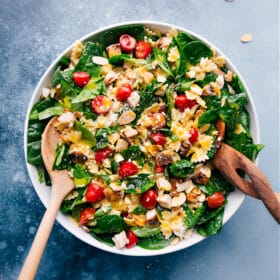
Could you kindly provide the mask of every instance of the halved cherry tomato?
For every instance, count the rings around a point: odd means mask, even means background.
[[[134,175],[138,173],[138,169],[137,164],[136,166],[133,162],[123,161],[125,162],[121,162],[118,172],[119,176],[122,177],[126,177]]]
[[[207,203],[209,208],[214,209],[219,207],[224,204],[225,199],[224,194],[220,192],[216,192],[214,193],[210,196],[207,199]]]
[[[85,195],[85,197],[87,202],[93,203],[102,199],[104,196],[103,188],[102,188],[98,185],[92,182],[88,185]]]
[[[177,107],[180,111],[184,111],[187,108],[191,108],[196,104],[195,100],[188,99],[186,95],[185,94],[182,94],[178,95],[175,99],[175,103],[176,109]]]
[[[106,148],[100,149],[95,151],[95,159],[98,164],[100,163],[112,153],[112,150],[108,147],[104,147]]]
[[[189,131],[189,136],[190,134],[189,141],[191,143],[196,142],[198,140],[199,132],[196,128],[191,128]]]
[[[76,85],[80,86],[81,87],[85,86],[89,81],[90,79],[90,74],[87,72],[75,72],[72,77]]]
[[[84,225],[88,223],[89,221],[89,220],[93,219],[95,213],[95,209],[93,208],[86,208],[81,211],[80,216],[79,225]]]
[[[126,101],[129,97],[133,91],[133,89],[131,85],[129,84],[124,84],[120,86],[119,86],[116,91],[116,95],[115,95],[118,101]]]
[[[164,113],[152,113],[148,115],[151,120],[151,124],[152,122],[151,128],[155,129],[159,129],[165,127],[166,123],[166,114]]]
[[[156,145],[164,145],[166,141],[166,138],[164,134],[160,132],[154,132],[156,133],[151,133],[150,136],[153,141]]]
[[[149,190],[142,194],[141,199],[141,205],[148,209],[152,209],[156,206],[157,200],[157,194],[155,190],[153,189],[149,189]]]
[[[106,114],[110,109],[112,105],[112,102],[107,96],[99,95],[92,100],[91,105],[93,111],[98,114]]]
[[[127,249],[134,247],[138,242],[138,237],[134,234],[132,230],[129,230],[127,234],[127,239],[129,240],[127,244],[126,243],[126,248],[129,248]]]
[[[119,41],[120,46],[122,50],[128,52],[134,50],[136,46],[136,39],[133,37],[127,34],[124,34],[120,36]]]
[[[164,166],[156,165],[155,168],[155,173],[164,173],[165,169],[165,167]]]
[[[152,47],[146,42],[144,41],[140,41],[136,44],[135,53],[136,58],[140,59],[144,59],[147,58],[152,51]]]

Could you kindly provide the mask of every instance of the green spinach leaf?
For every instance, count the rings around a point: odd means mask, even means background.
[[[120,36],[124,34],[128,34],[134,37],[139,41],[143,40],[144,38],[145,33],[144,26],[139,24],[135,24],[133,25],[126,25],[119,27],[113,28],[109,30],[104,32],[99,36],[98,40],[100,43],[103,50],[108,46],[115,43],[118,43]]]
[[[145,226],[143,227],[132,227],[131,229],[136,236],[141,238],[145,238],[153,236],[159,234],[161,230],[160,231],[160,226],[153,227]]]
[[[76,130],[80,131],[82,134],[82,139],[86,140],[89,144],[89,145],[94,146],[96,144],[96,140],[94,135],[93,134],[89,129],[82,125],[82,123],[78,121],[75,121],[74,125],[75,129]]]
[[[142,248],[152,250],[157,250],[162,249],[170,245],[174,239],[175,237],[173,236],[168,239],[166,239],[160,232],[159,234],[145,238],[141,238],[140,237],[139,242],[137,245]]]
[[[150,175],[151,174],[141,173],[136,176],[132,176],[127,178],[126,180],[127,184],[126,186],[125,193],[143,193],[154,186],[155,185],[155,181],[148,178]]]
[[[170,173],[174,176],[180,178],[187,178],[193,171],[195,167],[195,164],[191,162],[191,161],[187,159],[183,159],[183,160],[178,161],[174,163],[169,166]]]
[[[85,44],[83,51],[79,61],[74,70],[74,72],[82,71],[87,72],[89,73],[91,77],[97,77],[100,75],[101,71],[101,67],[93,62],[92,59],[93,56],[103,56],[102,50],[101,49],[98,45],[90,41]]]
[[[73,172],[74,181],[76,188],[82,188],[88,185],[92,179],[93,177],[93,175],[91,174],[84,168],[80,165],[75,165]]]
[[[122,231],[127,229],[127,226],[122,217],[117,215],[105,215],[101,217],[96,219],[96,226],[91,229],[91,231],[97,234],[110,233],[118,233]]]

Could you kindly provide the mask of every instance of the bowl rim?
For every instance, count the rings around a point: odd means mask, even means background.
[[[173,28],[177,30],[185,32],[197,38],[216,50],[219,55],[225,57],[227,65],[238,75],[244,86],[249,99],[247,107],[250,112],[250,125],[253,124],[254,128],[252,134],[254,141],[255,142],[259,143],[260,138],[259,127],[259,122],[254,102],[252,96],[248,87],[242,76],[228,57],[217,47],[202,36],[186,28],[165,22],[145,20],[136,20],[134,21],[125,21],[105,26],[89,33],[78,39],[60,53],[52,63],[48,67],[40,79],[35,88],[30,99],[26,115],[24,129],[24,150],[26,166],[27,168],[29,177],[36,192],[44,206],[47,208],[50,196],[50,189],[44,184],[39,183],[36,168],[31,164],[27,162],[27,142],[28,118],[32,107],[38,99],[41,89],[49,84],[49,78],[60,58],[64,55],[69,53],[77,41],[84,42],[89,40],[103,32],[116,27],[127,25],[142,24],[147,27],[159,29],[164,29],[169,30]],[[206,238],[194,232],[192,237],[186,240],[182,241],[175,245],[171,245],[165,248],[158,250],[147,250],[136,246],[128,250],[126,249],[116,249],[115,247],[111,247],[97,240],[84,231],[75,224],[68,215],[63,214],[59,211],[56,219],[66,230],[79,239],[96,248],[112,253],[129,256],[153,256],[171,253],[174,252],[185,249],[200,242]],[[231,218],[240,207],[245,198],[245,194],[236,189],[234,192],[229,195],[228,200],[235,202],[234,204],[228,203],[225,208],[225,214],[223,220],[223,225]],[[257,165],[257,160],[255,162]]]

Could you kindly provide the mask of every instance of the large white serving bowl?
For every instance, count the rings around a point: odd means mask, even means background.
[[[81,240],[97,248],[113,253],[132,256],[149,256],[165,254],[184,249],[197,243],[206,238],[194,232],[191,238],[188,239],[160,250],[147,250],[136,246],[130,249],[124,249],[120,250],[102,243],[98,241],[82,229],[67,216],[59,212],[57,216],[57,221],[68,231]],[[96,40],[100,34],[112,28],[129,24],[138,24],[140,23],[149,28],[158,30],[165,33],[172,28],[188,33],[204,42],[215,49],[216,49],[217,53],[225,57],[227,62],[227,66],[231,71],[236,73],[242,81],[247,93],[249,97],[249,103],[247,107],[251,118],[250,129],[254,140],[257,144],[259,141],[259,129],[257,115],[251,94],[245,82],[240,74],[225,54],[207,40],[191,31],[177,26],[161,22],[143,21],[137,21],[133,22],[125,22],[109,26],[90,33],[78,40],[84,42],[90,40]],[[25,123],[24,139],[25,157],[27,162],[27,141],[28,117],[34,103],[38,102],[42,87],[48,87],[50,83],[51,75],[55,69],[58,62],[62,56],[70,53],[74,45],[74,42],[73,45],[69,46],[49,67],[44,74],[38,84],[33,94],[29,105]],[[28,172],[34,187],[40,199],[46,208],[49,204],[51,191],[49,187],[44,184],[39,183],[36,168],[28,162],[27,165]],[[227,204],[225,208],[223,223],[226,223],[234,214],[241,205],[245,197],[243,193],[238,190],[236,190],[229,195]]]

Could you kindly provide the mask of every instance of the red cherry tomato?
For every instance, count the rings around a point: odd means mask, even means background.
[[[119,41],[120,46],[122,50],[128,52],[134,50],[136,46],[136,39],[133,37],[127,34],[122,34],[124,35],[120,36]]]
[[[120,86],[119,86],[116,91],[116,97],[118,101],[126,101],[133,91],[133,89],[131,85],[129,84],[124,84]]]
[[[112,105],[112,102],[107,96],[99,95],[92,100],[91,105],[93,111],[98,114],[106,114],[110,109]]]
[[[127,239],[129,240],[127,244],[126,243],[126,248],[129,248],[127,249],[134,247],[138,242],[138,237],[134,234],[132,230],[129,230],[127,234]]]
[[[141,199],[141,205],[148,209],[152,209],[156,206],[157,200],[157,194],[155,190],[153,189],[149,189],[149,190],[142,194]]]
[[[136,44],[135,53],[136,58],[140,59],[144,59],[147,58],[152,51],[152,47],[146,42],[144,41],[140,41]]]
[[[90,74],[87,72],[75,72],[72,77],[76,85],[80,86],[81,87],[85,86],[89,81],[90,79]]]
[[[165,169],[165,167],[163,166],[156,165],[155,168],[155,172],[158,173],[164,173]]]
[[[153,141],[156,145],[164,145],[166,141],[166,138],[164,134],[159,132],[155,132],[157,133],[151,133],[150,136]]]
[[[210,196],[207,199],[207,203],[209,208],[214,209],[219,207],[224,204],[225,199],[224,194],[220,192],[216,192],[214,193]]]
[[[125,162],[121,162],[118,172],[119,176],[122,177],[126,177],[134,175],[138,173],[138,169],[137,164],[136,166],[133,162],[123,161]]]
[[[165,113],[151,113],[149,116],[150,120],[151,118],[151,124],[152,122],[151,128],[158,129],[165,127],[166,123],[166,117]]]
[[[89,220],[93,219],[95,213],[95,209],[91,208],[86,208],[82,210],[80,214],[80,218],[79,223],[80,225],[84,225],[88,223],[89,221]]]
[[[100,200],[104,197],[104,193],[102,188],[98,185],[92,182],[88,185],[85,195],[85,197],[87,202],[93,203]]]
[[[198,139],[199,133],[197,129],[195,128],[191,128],[189,131],[189,136],[190,134],[189,141],[191,143],[196,142]]]
[[[112,150],[110,148],[106,147],[107,148],[100,149],[95,151],[95,159],[98,164],[100,163],[112,153]]]
[[[175,99],[175,104],[176,108],[177,108],[181,111],[183,111],[187,108],[191,108],[196,104],[195,100],[192,100],[188,99],[186,95],[185,94],[182,94],[178,95]]]

